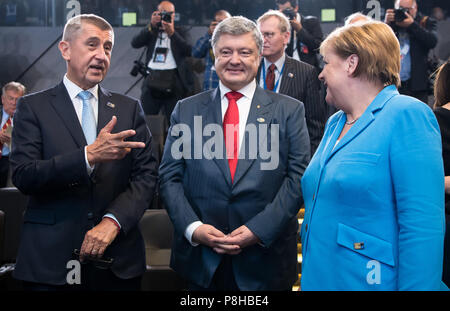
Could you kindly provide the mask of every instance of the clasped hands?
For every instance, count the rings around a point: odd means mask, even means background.
[[[205,224],[201,224],[194,232],[192,238],[193,242],[205,245],[210,247],[219,254],[238,255],[244,248],[260,242],[259,238],[255,235],[244,225],[236,229],[228,235],[225,234],[211,225]]]

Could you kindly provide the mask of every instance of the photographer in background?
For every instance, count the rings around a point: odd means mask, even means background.
[[[158,114],[161,109],[168,121],[177,101],[187,96],[189,91],[193,89],[193,77],[185,59],[191,55],[191,46],[187,40],[188,33],[181,28],[174,26],[175,6],[169,1],[162,1],[158,6],[158,10],[152,13],[150,24],[137,35],[133,38],[131,44],[133,48],[138,48],[147,47],[145,64],[137,62],[131,74],[139,72],[146,76],[142,86],[141,102],[145,113],[152,115]]]
[[[412,96],[428,104],[428,91],[429,87],[428,66],[428,56],[429,50],[434,48],[437,43],[437,37],[434,31],[436,23],[432,18],[423,15],[418,12],[418,8],[416,0],[395,0],[395,9],[390,9],[386,10],[385,23],[389,24],[393,29],[400,43],[401,53],[401,69],[400,71],[401,85],[399,92],[406,95]]]
[[[230,13],[224,10],[220,10],[215,13],[214,19],[211,23],[205,35],[198,39],[195,45],[192,50],[192,56],[196,58],[205,58],[205,67],[203,89],[204,91],[216,88],[219,84],[219,79],[215,70],[214,64],[215,60],[214,55],[212,50],[211,41],[212,35],[218,23],[227,18],[231,17]]]
[[[290,21],[291,27],[292,29],[290,41],[286,49],[286,54],[293,58],[310,64],[314,66],[320,71],[317,53],[323,39],[323,35],[319,19],[314,16],[304,16],[298,13],[299,6],[298,5],[298,0],[275,0],[279,11],[284,13]]]

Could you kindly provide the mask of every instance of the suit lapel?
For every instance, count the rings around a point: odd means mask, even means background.
[[[216,124],[222,126],[222,122],[221,97],[220,92],[218,86],[211,94],[210,101],[205,102],[205,109],[206,115],[205,122],[204,126],[208,124]],[[229,186],[231,186],[231,175],[227,159],[226,158],[225,141],[222,133],[221,141],[222,139],[223,152],[221,158],[212,157],[213,160],[219,168],[222,173],[224,178]],[[202,135],[203,139],[203,146],[209,138]]]
[[[99,133],[101,129],[105,127],[105,126],[112,118],[115,114],[117,114],[115,105],[111,100],[111,93],[99,86],[98,91],[98,115],[97,134]]]
[[[71,99],[62,81],[58,86],[55,87],[51,93],[52,97],[51,99],[51,103],[54,108],[56,112],[63,121],[64,124],[78,146],[81,147],[85,146],[87,143],[80,123]]]
[[[280,82],[280,86],[279,91],[278,93],[283,94],[288,94],[291,87],[293,81],[294,75],[292,72],[292,63],[290,57],[286,55],[285,60],[282,78]]]
[[[271,123],[273,111],[274,110],[273,103],[269,97],[268,97],[263,89],[257,86],[252,101],[246,125],[254,125],[258,134],[258,139],[257,146],[258,151],[255,158],[250,158],[248,148],[251,144],[247,142],[247,139],[245,135],[241,146],[239,158],[234,178],[233,186],[235,186],[245,174],[256,159],[259,158],[259,146],[266,144],[268,130]],[[259,125],[267,124],[267,130],[259,130]]]

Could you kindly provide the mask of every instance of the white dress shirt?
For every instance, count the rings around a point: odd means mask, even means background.
[[[176,69],[177,65],[171,49],[171,40],[165,32],[163,32],[159,34],[159,35],[155,45],[152,57],[149,62],[148,67],[154,70],[165,70]],[[155,57],[156,49],[158,48],[167,48],[167,52],[166,57],[164,62],[155,62]]]
[[[282,72],[286,57],[284,52],[283,55],[276,61],[274,63],[276,67],[275,71],[275,77],[274,86],[277,86],[276,87],[273,91],[277,93],[278,93],[280,88],[282,76]],[[259,83],[260,87],[264,88],[265,84],[265,78],[267,78],[263,75],[264,71],[267,76],[268,70],[268,69],[272,63],[270,62],[265,58],[263,60],[264,69],[265,71],[261,70]]]
[[[239,113],[239,147],[242,144],[244,137],[248,116],[250,111],[251,105],[256,88],[256,81],[252,79],[252,82],[247,85],[243,88],[237,91],[243,95],[237,102]],[[225,95],[227,93],[231,91],[229,88],[224,85],[219,80],[219,88],[221,101],[222,119],[222,123],[224,118],[226,111],[228,107],[228,100]],[[200,220],[192,223],[186,228],[185,233],[185,237],[193,246],[197,246],[199,244],[192,241],[192,236],[194,232],[199,226],[203,224]]]
[[[63,79],[63,82],[66,88],[70,98],[72,102],[81,126],[82,123],[82,118],[83,100],[79,97],[77,95],[84,90],[74,83],[65,75]],[[98,124],[98,85],[96,85],[88,90],[93,96],[89,100],[93,110],[94,114],[94,118],[96,122],[96,128]],[[87,156],[87,146],[85,146],[84,151],[86,167],[89,176],[93,171],[95,166],[91,167],[88,161]],[[116,218],[110,212],[103,217],[108,217],[114,219],[120,228],[120,224]]]

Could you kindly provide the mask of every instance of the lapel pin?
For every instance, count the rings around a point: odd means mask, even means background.
[[[257,105],[257,109],[261,108],[260,107],[260,105]]]
[[[257,118],[257,121],[261,123],[265,122],[265,119],[263,118]]]
[[[109,102],[108,101],[107,106],[111,108],[115,108],[115,105],[113,103]]]
[[[364,249],[364,243],[362,242],[356,242],[358,243],[354,243],[354,249],[356,250],[360,250]]]
[[[293,73],[288,73],[288,77],[291,78],[295,77],[294,76]]]

